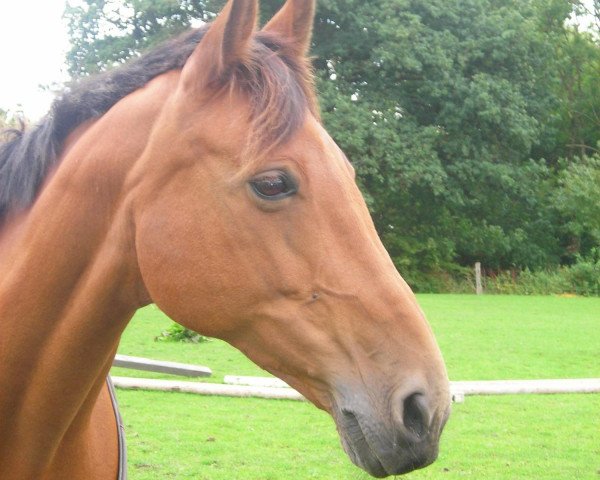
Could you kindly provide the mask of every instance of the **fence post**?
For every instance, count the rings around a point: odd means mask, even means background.
[[[481,263],[476,261],[475,266],[475,274],[476,290],[476,294],[480,296],[483,292],[481,278]]]

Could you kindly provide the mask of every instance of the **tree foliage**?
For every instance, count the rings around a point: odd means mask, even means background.
[[[600,255],[600,249],[596,248],[600,245],[600,153],[590,157],[575,158],[568,162],[564,162],[564,167],[559,172],[556,179],[557,185],[554,190],[552,199],[559,216],[561,233],[566,241],[565,248],[568,261],[572,260],[574,255],[581,253],[588,254],[594,252],[595,248]]]
[[[169,37],[189,28],[194,19],[209,20],[213,17],[206,9],[207,2],[200,0],[84,0],[73,6],[68,3],[64,15],[68,22],[71,48],[67,55],[67,61],[70,73],[74,76],[81,76],[96,72],[118,64]]]
[[[4,110],[0,107],[0,131],[7,129],[10,129],[18,127],[19,123],[18,117],[15,117],[10,111]]]
[[[490,269],[540,269],[572,261],[575,255],[586,255],[598,246],[598,205],[585,199],[598,198],[598,161],[587,158],[597,151],[600,134],[600,53],[598,22],[588,32],[579,28],[576,20],[586,14],[598,15],[600,1],[594,0],[596,12],[585,12],[579,0],[319,0],[312,49],[325,125],[356,167],[359,180],[379,232],[398,267],[418,287],[427,276],[441,271],[452,272],[479,260]],[[87,0],[66,10],[72,44],[68,59],[72,75],[86,75],[117,64],[190,25],[193,19],[210,20],[223,3],[209,0]],[[281,6],[281,1],[265,0],[261,2],[261,17],[266,20]]]
[[[0,109],[0,144],[13,138],[16,132],[21,131],[28,124],[27,120],[21,112],[14,113],[9,110]]]

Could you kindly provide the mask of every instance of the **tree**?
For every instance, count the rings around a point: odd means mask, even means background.
[[[197,19],[210,20],[213,15],[205,8],[210,2],[199,0],[84,0],[76,6],[67,5],[64,15],[68,23],[71,48],[67,55],[67,62],[70,74],[76,77],[100,71],[123,62],[165,39],[190,27],[192,20]]]
[[[593,17],[593,12],[588,11],[580,1],[551,0],[540,3],[540,27],[549,39],[548,46],[553,51],[555,80],[553,93],[558,99],[556,114],[553,118],[556,130],[556,134],[550,142],[545,142],[543,148],[538,153],[546,158],[555,167],[561,157],[573,158],[593,154],[600,137],[600,97],[597,93],[600,89],[600,18],[596,9],[596,22],[590,25],[587,30],[581,30],[579,24],[584,17],[587,21]],[[570,22],[556,22],[557,11],[563,19],[570,17]],[[600,3],[596,0],[597,8]]]
[[[4,131],[9,131],[12,129],[17,129],[26,124],[26,120],[24,118],[22,114],[14,114],[9,110],[5,110],[0,107],[0,134]],[[4,139],[0,136],[0,142]]]
[[[557,185],[553,193],[553,202],[559,216],[559,222],[565,243],[565,256],[567,261],[572,262],[576,260],[578,256],[586,257],[591,255],[600,245],[600,153],[590,157],[575,157],[565,163],[564,168],[559,171],[556,180]]]
[[[553,93],[552,59],[546,45],[546,37],[537,27],[537,11],[533,2],[494,2],[483,0],[463,0],[450,4],[443,0],[415,1],[381,1],[374,2],[342,1],[325,2],[315,40],[325,122],[358,167],[360,181],[372,200],[376,224],[394,258],[412,262],[418,271],[444,268],[457,259],[467,264],[478,259],[493,267],[538,266],[557,260],[555,238],[548,239],[548,222],[541,221],[543,204],[536,184],[549,174],[543,162],[530,162],[531,150],[552,134],[541,120],[554,116],[558,100]],[[351,117],[359,119],[351,124],[351,135],[342,134],[343,128],[352,122]],[[357,100],[351,108],[346,107],[351,96]],[[333,82],[335,87],[322,86]]]

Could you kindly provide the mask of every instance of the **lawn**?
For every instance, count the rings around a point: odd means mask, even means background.
[[[352,466],[340,447],[334,424],[328,416],[305,402],[205,397],[186,394],[118,390],[118,395],[127,430],[129,449],[129,472],[131,480],[144,480],[168,478],[225,479],[367,479],[367,475]],[[420,295],[418,299],[430,320],[446,359],[450,376],[452,380],[600,377],[600,299],[593,298]],[[466,403],[453,406],[453,415],[444,433],[439,460],[429,468],[407,475],[409,479],[433,478],[438,479],[479,478],[492,479],[600,479],[600,394],[578,395],[467,397]],[[207,381],[222,381],[224,374],[267,375],[237,351],[217,340],[195,345],[153,341],[155,337],[171,323],[154,307],[148,307],[138,313],[124,334],[119,352],[125,354],[202,364],[213,368],[214,376]],[[174,378],[167,375],[113,369],[113,374],[159,378]]]

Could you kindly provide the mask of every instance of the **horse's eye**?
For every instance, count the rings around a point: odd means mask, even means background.
[[[250,181],[250,184],[255,194],[260,198],[270,200],[278,200],[296,193],[297,189],[295,183],[287,173],[280,171],[271,171],[260,174]]]

